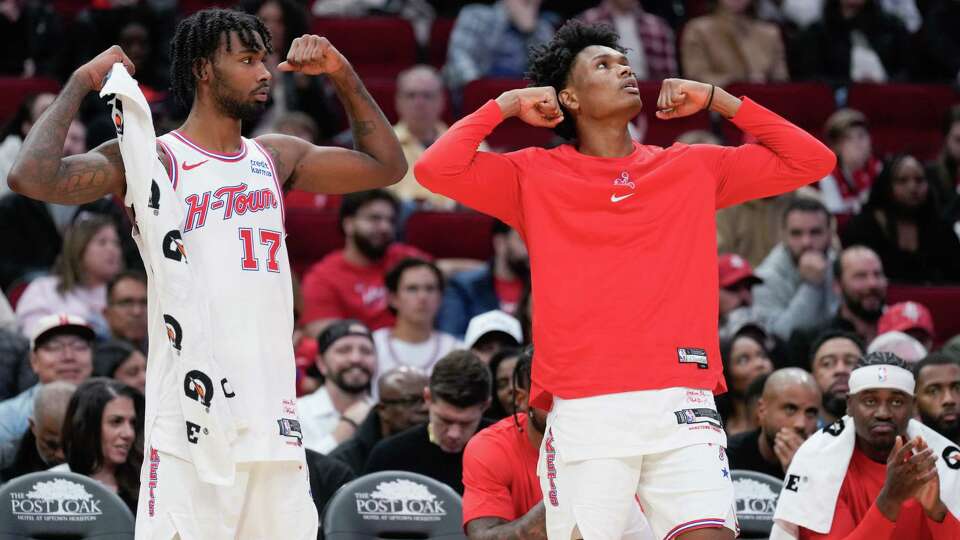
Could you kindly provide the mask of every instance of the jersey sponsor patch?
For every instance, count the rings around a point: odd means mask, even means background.
[[[279,427],[279,435],[286,437],[289,437],[297,439],[297,445],[302,444],[303,435],[299,421],[295,419],[282,418],[277,420]]]
[[[708,408],[689,408],[680,410],[674,412],[678,424],[682,425],[685,424],[689,425],[698,424],[708,424],[717,427],[722,427],[721,418],[716,410]]]
[[[707,353],[705,349],[699,348],[678,348],[678,361],[682,364],[690,363],[691,364],[695,364],[701,369],[707,369],[708,365]]]

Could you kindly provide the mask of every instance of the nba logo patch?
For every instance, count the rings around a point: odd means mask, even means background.
[[[883,382],[887,381],[888,377],[888,375],[887,368],[883,366],[879,366],[879,369],[877,370],[878,380],[879,382]]]
[[[696,416],[693,410],[687,409],[685,411],[684,409],[684,414],[688,423],[694,423],[696,419]]]

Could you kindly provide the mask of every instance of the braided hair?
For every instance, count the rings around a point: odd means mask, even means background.
[[[609,47],[623,53],[627,50],[619,45],[619,36],[611,26],[603,24],[587,24],[572,18],[557,30],[550,42],[532,48],[530,52],[529,69],[526,75],[532,86],[552,86],[558,95],[567,84],[576,57],[583,49],[595,45]],[[573,116],[560,104],[565,119],[553,128],[556,134],[568,140],[576,138],[576,128]]]
[[[255,50],[265,49],[268,54],[272,52],[270,33],[261,20],[252,15],[240,11],[214,8],[199,11],[181,21],[177,27],[171,45],[171,66],[170,70],[171,89],[177,101],[189,110],[192,106],[196,89],[196,78],[194,70],[199,68],[204,60],[212,62],[221,42],[221,36],[226,36],[226,50],[231,51],[230,33],[235,32],[243,46]],[[256,39],[260,36],[260,44]]]

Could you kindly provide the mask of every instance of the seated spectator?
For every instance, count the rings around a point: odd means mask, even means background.
[[[58,58],[62,49],[62,21],[55,4],[48,2],[35,2],[14,1],[5,3],[0,21],[0,48],[5,52],[0,62],[0,75],[14,77],[55,76]]]
[[[895,354],[903,360],[909,366],[915,364],[927,356],[928,350],[916,339],[902,332],[896,331],[887,332],[879,334],[875,339],[868,344],[867,353],[878,352],[886,352]]]
[[[485,412],[485,417],[491,420],[499,420],[515,413],[516,412],[526,412],[526,403],[518,403],[516,399],[516,390],[513,379],[515,368],[521,355],[521,350],[516,348],[506,348],[499,351],[490,358],[489,366],[493,382],[491,407]]]
[[[116,339],[126,341],[144,353],[147,352],[147,279],[145,273],[138,271],[123,271],[115,276],[107,285],[107,305],[103,313],[107,323],[112,337]]]
[[[721,347],[721,355],[728,392],[718,398],[717,407],[728,435],[733,435],[754,429],[756,425],[756,419],[748,413],[746,397],[748,387],[756,378],[774,371],[766,345],[767,337],[764,331],[757,326],[749,325],[743,328]]]
[[[882,334],[887,332],[896,331],[905,333],[916,339],[928,350],[932,350],[936,333],[932,315],[927,307],[917,302],[908,301],[894,304],[888,307],[878,321],[877,326],[878,333]]]
[[[894,158],[879,176],[862,211],[847,224],[842,236],[844,245],[860,244],[870,247],[881,257],[887,276],[896,282],[921,283],[960,283],[960,243],[950,224],[941,217],[942,210],[931,192],[921,163],[912,156],[902,155]]]
[[[719,275],[719,326],[721,339],[729,339],[745,322],[750,321],[754,318],[752,288],[756,285],[764,281],[755,275],[749,263],[739,255],[733,254],[722,254],[718,257]]]
[[[62,253],[58,258],[51,275],[36,278],[27,286],[16,307],[16,313],[24,335],[33,335],[40,319],[55,313],[67,313],[79,315],[94,329],[98,336],[108,336],[109,332],[103,313],[107,302],[106,285],[122,270],[123,262],[117,230],[113,222],[107,217],[95,216],[75,223],[65,238]]]
[[[808,372],[799,368],[785,368],[772,372],[766,379],[762,394],[757,406],[758,428],[729,437],[727,451],[731,469],[749,470],[764,473],[782,479],[794,454],[803,442],[817,430],[822,397],[817,383]]]
[[[674,32],[665,20],[645,11],[639,0],[603,0],[600,4],[581,13],[578,17],[588,24],[605,23],[613,27],[620,37],[619,44],[625,48],[629,65],[638,80],[660,81],[664,79],[677,76],[679,72],[676,53]]]
[[[136,514],[140,483],[140,471],[143,460],[144,413],[144,397],[140,392],[120,382],[100,377],[95,377],[79,385],[69,402],[62,431],[62,442],[66,462],[53,470],[66,470],[93,478],[115,493],[125,502],[132,512]]]
[[[444,290],[444,276],[435,264],[421,259],[405,258],[386,273],[385,282],[387,288],[389,310],[397,317],[393,327],[382,328],[372,332],[378,361],[377,373],[385,373],[397,367],[406,366],[418,368],[429,375],[437,361],[452,350],[462,348],[462,344],[453,335],[433,329]]]
[[[34,472],[44,471],[65,461],[62,445],[61,431],[69,401],[76,389],[76,385],[63,381],[55,381],[41,387],[36,395],[29,421],[29,430],[11,446],[14,450],[9,459],[4,454],[0,469],[0,484],[20,476]]]
[[[832,319],[822,322],[808,329],[799,329],[793,332],[788,343],[789,363],[794,366],[803,366],[807,364],[812,352],[810,345],[820,333],[828,329],[838,329],[855,333],[865,343],[871,342],[877,335],[878,322],[886,307],[887,281],[882,264],[878,256],[869,248],[861,246],[852,246],[843,250],[833,263],[834,291],[840,298],[840,304]]]
[[[878,0],[879,5],[884,12],[897,18],[902,22],[908,33],[915,34],[920,29],[923,22],[922,17],[917,4],[917,0]]]
[[[960,104],[951,107],[945,117],[943,127],[944,142],[938,158],[926,166],[926,175],[931,191],[935,192],[937,199],[945,209],[950,207],[958,197],[960,193]],[[960,5],[956,11],[960,16]]]
[[[498,309],[508,313],[515,312],[530,273],[528,253],[524,242],[518,232],[499,220],[494,220],[492,230],[493,258],[488,264],[475,270],[461,272],[452,276],[446,289],[440,314],[438,318],[440,329],[457,336],[463,336],[471,318],[488,311]]]
[[[37,377],[30,365],[30,340],[18,332],[0,328],[0,402],[15,396],[33,386],[37,383]]]
[[[960,359],[951,357],[942,353],[933,353],[912,367],[916,377],[916,400],[917,412],[922,422],[955,444],[960,446]]]
[[[555,19],[552,14],[541,11],[541,0],[503,0],[491,5],[475,4],[467,5],[459,12],[450,37],[444,74],[449,87],[457,91],[473,80],[487,77],[522,78],[527,70],[527,52],[529,48],[547,43],[553,35]]]
[[[464,345],[484,363],[488,365],[493,355],[506,348],[516,348],[524,343],[521,325],[518,319],[500,310],[492,310],[471,318],[466,331]]]
[[[372,449],[379,441],[415,426],[425,423],[428,419],[426,405],[424,399],[424,390],[428,384],[428,376],[420,370],[404,366],[383,373],[378,380],[378,389],[379,399],[370,412],[357,429],[354,435],[336,447],[329,455],[347,464],[356,476],[362,474],[365,465]]]
[[[716,214],[718,247],[718,252],[738,253],[749,262],[751,266],[757,267],[783,239],[781,234],[783,217],[788,205],[797,196],[794,192],[778,196],[756,199],[718,210]]]
[[[303,280],[304,311],[301,318],[306,336],[315,336],[334,319],[356,318],[374,330],[394,324],[394,318],[388,309],[384,276],[387,270],[405,257],[416,257],[430,260],[429,256],[417,249],[394,241],[399,203],[394,195],[383,188],[345,195],[340,206],[340,227],[345,237],[345,248],[329,254],[306,271]]]
[[[787,478],[776,508],[773,538],[797,538],[801,540],[854,538],[945,539],[960,537],[960,522],[948,509],[960,505],[960,490],[956,490],[956,471],[947,465],[938,472],[938,460],[956,460],[956,448],[932,429],[911,418],[914,404],[914,377],[899,358],[889,353],[872,353],[863,358],[851,375],[847,409],[849,414],[810,438],[797,452],[787,472]]]
[[[327,504],[340,487],[356,478],[356,474],[344,463],[332,457],[305,448],[305,456],[308,472],[310,494],[313,500],[320,519],[318,529],[317,540],[324,540],[322,519],[324,510]]]
[[[43,385],[56,381],[64,381],[74,384],[80,384],[92,374],[92,345],[95,335],[91,327],[80,317],[62,314],[48,316],[39,320],[35,326],[35,332],[30,345],[30,364],[39,382],[16,396],[0,402],[0,445],[20,438],[29,428],[29,419],[37,392]]]
[[[832,83],[863,82],[881,83],[904,79],[911,55],[909,44],[909,36],[902,22],[896,17],[885,12],[877,0],[826,0],[822,19],[809,27],[800,38],[797,45],[804,53],[798,60],[795,80],[817,79]]]
[[[426,0],[313,0],[311,11],[314,16],[321,17],[344,17],[387,16],[398,16],[409,21],[412,25],[417,42],[422,46],[426,46],[430,38],[431,26],[437,15],[435,8],[441,6],[434,6]],[[467,2],[471,0],[442,0],[443,8],[452,9],[454,16],[459,7],[461,2]],[[452,16],[449,12],[443,16]],[[454,7],[450,4],[459,4]]]
[[[168,95],[167,90],[170,85],[169,72],[169,64],[165,61],[166,55],[160,50],[154,48],[154,41],[151,36],[153,32],[149,20],[145,19],[132,18],[121,25],[117,34],[117,43],[127,55],[134,66],[137,81],[140,89],[149,104],[162,103]]]
[[[831,216],[825,207],[816,200],[798,196],[790,202],[783,214],[781,225],[783,241],[774,248],[757,269],[757,274],[762,282],[753,288],[754,300],[754,312],[770,331],[781,339],[787,340],[795,330],[809,328],[829,318],[836,310],[839,302],[834,287],[834,278],[831,265],[836,256],[830,245]]]
[[[829,425],[845,414],[849,385],[850,374],[860,359],[865,353],[864,345],[858,336],[852,333],[840,330],[827,330],[818,336],[812,346],[809,367],[822,393],[821,425]]]
[[[111,378],[134,388],[145,394],[146,364],[147,360],[144,354],[125,341],[115,340],[106,340],[95,345],[93,354],[94,376]]]
[[[490,404],[491,379],[488,367],[470,352],[461,350],[452,352],[439,361],[435,367],[424,395],[429,411],[429,420],[427,424],[413,427],[383,440],[376,444],[369,456],[364,472],[368,473],[386,470],[397,470],[419,473],[446,484],[459,494],[463,494],[462,468],[464,447],[477,431],[488,426],[490,422],[481,417]]]
[[[824,0],[756,0],[755,4],[758,18],[789,28],[801,30],[821,19]]]
[[[960,83],[960,35],[953,30],[960,27],[960,5],[954,0],[929,0],[923,3],[927,6],[924,18],[925,30],[920,34],[924,39],[928,55],[933,61],[936,76],[938,80],[953,84]]]
[[[24,97],[12,118],[7,121],[0,133],[0,195],[5,195],[10,191],[7,182],[7,177],[12,166],[32,125],[53,102],[56,98],[56,94],[43,92]],[[4,19],[0,18],[0,23]]]
[[[685,26],[681,37],[680,46],[684,77],[724,87],[732,82],[746,82],[763,83],[789,80],[784,44],[779,29],[776,25],[755,18],[755,10],[750,0],[717,0],[713,13],[692,19]]]
[[[873,157],[870,135],[866,118],[861,112],[850,109],[840,109],[832,114],[825,123],[825,138],[827,143],[837,156],[837,165],[833,172],[818,183],[824,205],[832,214],[855,214],[867,200],[872,186],[883,168],[883,163]]]
[[[302,429],[304,446],[321,453],[326,453],[355,433],[371,409],[371,385],[376,373],[377,359],[372,336],[368,328],[358,321],[349,319],[334,322],[328,325],[317,339],[318,351],[315,366],[324,381],[323,385],[313,393],[299,397],[297,406]]]

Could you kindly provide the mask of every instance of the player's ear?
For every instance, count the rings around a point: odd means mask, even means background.
[[[210,61],[205,58],[200,58],[195,61],[192,67],[193,75],[197,81],[208,81],[212,75],[212,66]]]
[[[572,112],[579,110],[579,103],[576,94],[576,92],[569,88],[563,88],[558,95],[558,101],[563,107]]]

